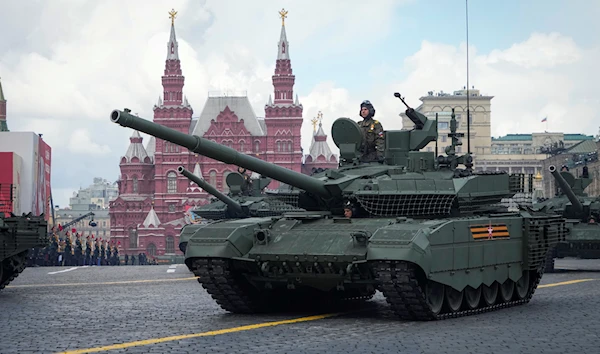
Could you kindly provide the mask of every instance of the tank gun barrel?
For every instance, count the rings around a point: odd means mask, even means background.
[[[124,127],[128,127],[186,148],[193,152],[227,164],[231,164],[251,170],[273,179],[290,185],[314,194],[323,198],[331,198],[332,195],[326,187],[324,182],[303,174],[262,160],[257,158],[240,153],[234,149],[224,146],[210,140],[193,135],[189,135],[130,114],[130,110],[125,109],[124,111],[118,110],[112,111],[110,117],[111,121]]]
[[[575,209],[579,212],[583,212],[583,206],[581,202],[577,197],[571,188],[565,180],[556,169],[555,165],[550,165],[548,168],[549,171],[555,179],[561,189],[565,194]]]
[[[188,170],[182,166],[178,166],[178,172],[195,183],[200,187],[226,204],[233,209],[237,213],[242,215],[243,211],[239,203],[234,200],[228,196],[218,190],[213,186],[207,182],[192,173]]]

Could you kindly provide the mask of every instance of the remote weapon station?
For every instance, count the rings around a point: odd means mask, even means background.
[[[455,148],[461,144],[454,114],[450,123],[451,146],[445,149],[445,156],[421,149],[438,138],[437,123],[407,105],[397,92],[396,95],[407,107],[405,113],[415,125],[413,130],[389,130],[385,132],[385,157],[383,162],[361,162],[361,146],[365,138],[358,124],[348,118],[339,118],[333,123],[331,135],[340,152],[340,167],[308,176],[239,152],[204,138],[179,132],[130,114],[130,110],[114,110],[110,116],[111,121],[187,148],[193,152],[225,163],[242,167],[291,186],[288,203],[304,211],[284,212],[280,215],[264,216],[241,213],[233,202],[225,202],[238,214],[199,227],[195,225],[193,234],[186,236],[185,263],[199,277],[199,281],[221,307],[231,312],[248,313],[270,310],[275,303],[288,301],[293,295],[308,289],[328,299],[369,298],[377,290],[381,291],[396,314],[402,319],[431,320],[468,315],[526,303],[530,300],[543,274],[546,254],[566,232],[564,219],[559,215],[524,210],[509,212],[500,205],[501,200],[521,191],[517,186],[523,176],[510,176],[504,172],[473,171],[471,152],[458,156]]]

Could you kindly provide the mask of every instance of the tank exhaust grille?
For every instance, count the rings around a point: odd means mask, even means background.
[[[288,194],[279,192],[279,193],[266,192],[265,194],[268,196],[269,200],[277,200],[282,202],[283,203],[296,207],[298,207],[299,203],[298,198],[299,198],[298,194]]]

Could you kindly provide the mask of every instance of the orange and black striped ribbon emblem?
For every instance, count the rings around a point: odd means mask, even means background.
[[[509,239],[510,237],[506,224],[489,224],[485,225],[471,225],[470,230],[474,240],[484,240],[491,239],[489,240],[500,239]]]

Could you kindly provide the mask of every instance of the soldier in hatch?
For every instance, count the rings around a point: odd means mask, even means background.
[[[364,100],[360,106],[360,116],[364,119],[358,123],[363,132],[364,138],[364,142],[360,149],[362,154],[361,159],[362,162],[382,162],[384,159],[384,147],[385,145],[384,130],[380,122],[374,119],[375,114],[375,110],[372,104],[369,100]]]
[[[245,183],[242,189],[242,194],[246,195],[250,195],[251,194],[252,186],[252,182],[250,174],[249,173],[248,174],[246,169],[242,167],[238,167],[238,168],[237,172],[241,174],[243,178]]]

